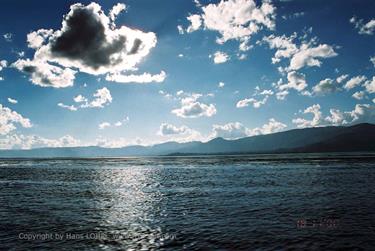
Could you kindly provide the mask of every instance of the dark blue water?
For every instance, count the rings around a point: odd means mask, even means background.
[[[281,159],[277,156],[223,156],[219,157],[190,157],[70,160],[0,160],[0,250],[190,250],[375,250],[375,162],[373,158],[351,158],[294,156]]]

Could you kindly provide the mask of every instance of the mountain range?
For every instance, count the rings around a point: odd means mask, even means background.
[[[311,153],[334,152],[375,152],[375,124],[362,123],[350,126],[333,126],[296,129],[271,134],[254,136],[231,140],[227,140],[219,137],[206,142],[195,141],[186,143],[168,142],[151,146],[142,146],[138,145],[119,148],[105,148],[97,146],[79,147],[40,148],[24,150],[0,150],[0,158],[49,158],[58,157],[69,158],[80,157],[84,158],[89,157],[117,157],[140,156],[177,155],[194,155],[217,154],[240,154],[263,153]]]

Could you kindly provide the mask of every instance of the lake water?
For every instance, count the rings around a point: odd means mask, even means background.
[[[268,156],[224,156],[98,159],[0,160],[0,250],[24,250],[29,249],[50,250],[375,250],[375,159],[371,157],[304,156]]]

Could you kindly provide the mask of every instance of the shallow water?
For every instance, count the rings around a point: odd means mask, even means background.
[[[99,159],[0,160],[0,249],[24,250],[33,248],[39,250],[147,250],[375,250],[375,162],[373,158],[344,157],[301,156],[284,157],[276,156],[223,156]]]

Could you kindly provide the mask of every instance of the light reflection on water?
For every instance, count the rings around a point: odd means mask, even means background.
[[[162,213],[158,204],[162,198],[161,192],[154,189],[158,184],[155,173],[156,170],[147,170],[135,167],[130,167],[125,169],[112,169],[111,172],[99,172],[95,182],[97,186],[95,191],[99,193],[105,193],[105,199],[100,201],[99,208],[108,209],[100,211],[102,229],[96,229],[104,231],[122,246],[127,246],[128,248],[145,249],[156,248],[163,244],[168,234],[162,232],[161,227],[157,225]]]
[[[375,186],[375,161],[366,159],[345,159],[296,161],[284,160],[280,161],[256,160],[238,156],[229,157],[118,159],[74,160],[0,160],[0,249],[79,250],[282,250],[289,248],[308,250],[326,249],[369,250],[375,245]],[[19,239],[20,233],[58,233],[72,235],[61,240],[50,238],[42,240]],[[336,219],[338,223],[334,226],[303,228],[298,224],[311,218],[315,221]],[[84,234],[91,234],[88,239]]]

